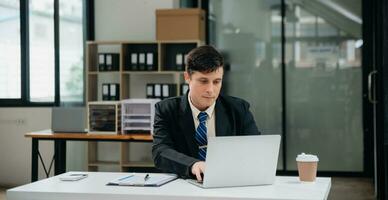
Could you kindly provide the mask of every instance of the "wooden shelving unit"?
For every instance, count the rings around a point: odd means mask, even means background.
[[[174,70],[176,66],[174,66],[176,53],[186,54],[192,49],[205,43],[199,40],[183,40],[177,41],[173,41],[88,41],[86,44],[86,96],[85,98],[87,102],[98,102],[102,101],[102,85],[105,76],[111,79],[110,82],[119,84],[120,90],[120,100],[131,98],[132,80],[138,78],[138,76],[155,77],[159,76],[168,77],[171,83],[177,84],[177,94],[181,94],[179,85],[184,82],[183,75],[183,71],[182,66],[180,71]],[[98,159],[98,146],[97,142],[92,142],[88,141],[88,171],[98,171],[99,167],[112,166],[119,167],[121,171],[127,171],[131,168],[138,167],[146,168],[154,166],[152,162],[136,161],[131,160],[129,154],[129,142],[120,142],[120,155],[117,161],[104,161]],[[130,66],[129,59],[131,52],[150,52],[157,56],[153,62],[155,66],[148,66],[154,70],[132,71]],[[99,71],[98,58],[99,53],[119,53],[119,71]],[[140,134],[138,139],[145,142],[142,137]],[[146,85],[144,85],[144,94]],[[104,49],[111,49],[107,51]]]

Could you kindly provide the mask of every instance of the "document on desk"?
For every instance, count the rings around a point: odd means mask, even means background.
[[[132,186],[151,187],[157,187],[163,185],[176,179],[177,179],[177,175],[173,174],[142,174],[132,173],[114,180],[109,182],[107,185],[126,186]]]

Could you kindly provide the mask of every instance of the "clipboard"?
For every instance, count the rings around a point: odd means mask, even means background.
[[[161,186],[178,178],[176,174],[139,174],[133,173],[127,175],[111,181],[107,183],[107,185],[116,186],[129,186],[148,187],[157,187]]]

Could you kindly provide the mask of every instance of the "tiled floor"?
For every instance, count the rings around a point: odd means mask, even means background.
[[[0,189],[0,200],[5,200],[6,199],[5,196],[5,189],[1,188]]]
[[[332,185],[330,193],[328,199],[331,200],[343,200],[347,199],[356,200],[374,200],[374,193],[373,184],[371,179],[361,178],[339,178],[335,177],[337,178],[332,178]],[[0,200],[5,200],[5,189],[0,188]]]
[[[328,199],[333,200],[343,200],[347,199],[356,200],[375,200],[374,193],[374,189],[372,179],[364,178],[344,178],[334,177],[336,178],[332,178],[332,185]]]

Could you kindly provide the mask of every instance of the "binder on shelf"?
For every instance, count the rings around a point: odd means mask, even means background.
[[[154,84],[147,84],[146,87],[146,98],[154,98]]]
[[[154,53],[147,53],[146,56],[146,60],[147,70],[152,71],[152,70],[156,70],[156,66],[154,65],[156,65]]]
[[[109,92],[110,92],[109,96],[109,100],[118,100],[120,99],[119,95],[120,97],[119,92],[120,94],[119,89],[119,84],[115,83],[111,84],[110,83],[110,87]]]
[[[111,54],[106,54],[106,70],[109,71],[119,71],[119,54],[115,53],[109,53]]]
[[[162,87],[162,99],[167,98],[170,96],[170,92],[169,85],[167,84],[163,84]]]
[[[111,71],[113,70],[112,61],[112,55],[110,54],[106,54],[105,57],[106,71]]]
[[[139,60],[138,65],[139,65],[138,69],[139,68],[138,70],[143,71],[146,69],[145,63],[146,65],[145,61],[146,57],[145,59],[145,53],[139,53]]]
[[[180,94],[181,96],[186,94],[186,93],[189,89],[189,85],[186,83],[182,83],[180,86]]]
[[[162,99],[163,99],[176,96],[176,84],[162,84]]]
[[[136,53],[131,53],[130,58],[130,68],[133,72],[134,71],[138,70],[138,54]]]
[[[161,84],[154,84],[154,98],[160,98],[161,100],[162,96],[162,92],[161,94],[162,90],[161,92],[162,87],[161,89]]]
[[[98,55],[98,67],[99,71],[105,71],[105,54],[101,53],[99,54]]]
[[[186,53],[185,55],[184,53],[183,61],[183,65],[186,66],[187,65],[187,61],[188,53]],[[184,69],[185,71],[185,68]]]
[[[110,99],[109,84],[104,84],[106,83],[102,84],[102,100],[105,101],[109,100]]]
[[[183,62],[183,54],[179,53],[178,54],[177,52],[176,57],[175,67],[177,71],[181,71],[184,69],[183,65],[184,67]]]

